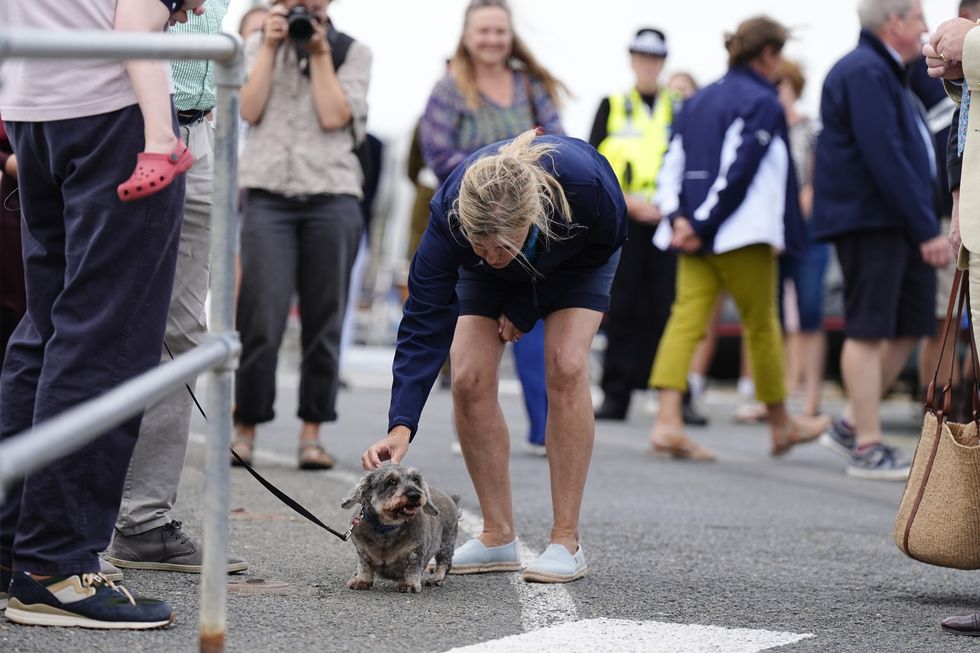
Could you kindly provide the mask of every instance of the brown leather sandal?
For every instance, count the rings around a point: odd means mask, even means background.
[[[253,456],[254,440],[240,438],[236,438],[232,440],[230,447],[245,463],[251,465]],[[233,456],[231,456],[231,465],[238,467],[242,466],[241,462]]]
[[[682,433],[677,434],[670,434],[666,436],[666,443],[651,442],[651,452],[656,456],[670,457],[676,459],[697,462],[712,462],[716,460],[716,454]]]
[[[330,469],[335,466],[335,461],[331,455],[317,442],[301,442],[299,450],[299,469],[306,470],[325,470]]]

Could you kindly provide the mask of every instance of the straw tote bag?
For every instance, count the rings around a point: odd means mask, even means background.
[[[980,437],[980,391],[975,380],[972,389],[972,421],[965,424],[950,422],[947,416],[951,408],[952,362],[955,356],[955,335],[951,340],[950,332],[956,333],[965,303],[971,327],[969,337],[974,379],[980,378],[969,306],[969,289],[965,271],[956,270],[944,326],[943,343],[936,371],[927,391],[926,413],[907,484],[895,523],[894,540],[903,553],[916,560],[933,565],[962,569],[980,569]],[[947,355],[949,359],[949,368],[941,394],[941,403],[937,399],[937,381]],[[952,321],[954,304],[957,304],[956,321]]]

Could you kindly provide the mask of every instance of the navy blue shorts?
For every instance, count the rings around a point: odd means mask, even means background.
[[[936,299],[936,271],[923,260],[918,246],[911,242],[902,230],[852,232],[834,241],[844,280],[845,320],[845,336],[854,339],[890,339],[908,337],[933,337],[936,333],[935,303]]]
[[[504,313],[518,329],[525,333],[529,332],[537,321],[556,311],[569,308],[583,308],[605,313],[609,307],[611,286],[620,258],[620,250],[616,250],[606,264],[596,268],[556,270],[533,283],[529,281],[514,282],[501,279],[486,271],[484,266],[475,270],[461,268],[456,290],[459,301],[459,315],[481,315],[495,320]]]

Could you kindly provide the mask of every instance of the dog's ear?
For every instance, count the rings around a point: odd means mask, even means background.
[[[368,475],[362,477],[356,486],[351,491],[348,497],[343,499],[340,506],[344,509],[348,509],[352,507],[356,504],[364,502],[364,498],[369,486]]]
[[[422,484],[422,488],[425,500],[423,510],[433,516],[439,515],[439,509],[433,504],[431,494],[428,485],[423,482]]]

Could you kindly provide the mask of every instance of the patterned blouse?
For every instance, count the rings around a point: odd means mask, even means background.
[[[453,78],[449,75],[444,76],[433,89],[419,127],[420,144],[426,161],[442,183],[457,165],[473,152],[487,145],[513,137],[535,126],[540,126],[547,135],[565,135],[555,106],[538,80],[532,78],[529,85],[525,72],[514,70],[514,96],[511,106],[502,106],[483,94],[481,106],[475,110],[468,107]],[[533,110],[528,91],[529,86],[533,102]]]
[[[365,137],[367,114],[367,96],[372,56],[370,51],[362,42],[354,40],[345,60],[336,73],[352,115],[351,123],[341,128],[325,130],[321,128],[313,103],[310,78],[300,71],[296,50],[285,41],[276,52],[269,98],[261,118],[250,126],[240,161],[239,184],[245,188],[257,188],[288,197],[319,194],[347,194],[360,199],[362,195],[362,168],[352,148]],[[253,69],[262,41],[262,32],[255,32],[245,44],[246,65],[248,70]]]

